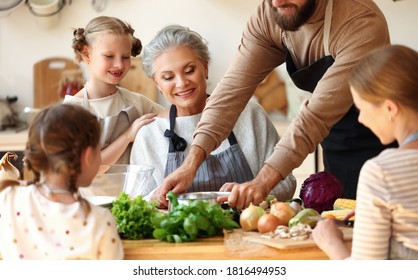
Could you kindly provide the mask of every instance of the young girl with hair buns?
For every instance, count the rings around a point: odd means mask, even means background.
[[[99,142],[100,132],[100,127],[96,117],[81,107],[70,104],[58,104],[47,108],[37,114],[29,130],[28,139],[25,151],[25,166],[35,174],[34,182],[28,186],[17,186],[5,188],[0,194],[0,253],[3,259],[122,259],[124,255],[122,245],[114,219],[109,209],[93,205],[78,195],[78,187],[86,187],[90,185],[98,170],[101,163],[100,146]]]
[[[91,20],[85,28],[75,28],[72,46],[75,53],[75,60],[86,64],[89,71],[89,78],[83,89],[73,96],[66,95],[63,102],[77,104],[82,106],[97,116],[101,124],[102,134],[100,142],[102,146],[102,156],[103,164],[113,164],[117,163],[128,164],[130,155],[131,145],[139,129],[144,125],[153,121],[156,114],[164,108],[141,94],[135,93],[118,86],[131,67],[131,56],[138,56],[142,49],[141,41],[133,35],[134,31],[130,25],[114,17],[100,16]]]

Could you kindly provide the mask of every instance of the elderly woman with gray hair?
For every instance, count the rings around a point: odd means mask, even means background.
[[[155,121],[145,126],[139,131],[133,144],[130,164],[149,164],[155,166],[154,177],[158,186],[162,185],[164,178],[178,168],[183,162],[191,146],[194,131],[201,117],[206,101],[210,97],[207,92],[207,84],[210,56],[206,42],[199,34],[186,27],[175,25],[171,25],[161,29],[144,49],[142,62],[144,70],[149,77],[153,79],[157,87],[162,94],[172,105],[157,115]],[[275,145],[279,139],[277,131],[263,108],[256,102],[251,100],[241,114],[233,130],[229,135],[206,159],[201,165],[192,168],[193,172],[187,175],[194,177],[192,185],[188,187],[187,192],[201,191],[218,191],[225,182],[244,182],[252,179],[262,166],[267,158],[273,151]],[[270,192],[281,202],[293,198],[297,182],[291,173]],[[142,195],[151,200],[156,200],[161,195],[161,187],[156,189],[142,190]],[[159,201],[159,207],[163,208],[167,207],[168,201]]]

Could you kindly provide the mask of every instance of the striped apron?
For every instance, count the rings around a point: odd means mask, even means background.
[[[239,146],[234,134],[232,130],[228,138],[230,147],[223,151],[217,154],[209,155],[199,168],[192,184],[188,190],[190,192],[219,191],[223,184],[229,182],[234,182],[241,183],[246,182],[254,178],[248,163],[242,151]],[[174,132],[175,120],[177,112],[175,104],[170,107],[170,130],[167,129],[164,135],[169,138],[169,148],[166,165],[164,177],[166,177],[181,166],[186,156],[184,151],[187,145],[186,141]]]

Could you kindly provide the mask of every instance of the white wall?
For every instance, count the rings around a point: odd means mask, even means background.
[[[66,5],[61,13],[58,26],[49,30],[40,28],[36,23],[37,18],[31,14],[27,6],[23,5],[6,17],[0,18],[0,98],[17,95],[21,106],[33,106],[33,64],[46,57],[57,56],[73,57],[71,45],[73,27],[84,27],[90,19],[99,15],[106,15],[115,16],[131,23],[136,31],[135,34],[145,45],[159,29],[168,24],[175,23],[188,26],[197,31],[208,40],[212,56],[210,68],[209,90],[211,91],[225,72],[239,42],[242,30],[248,17],[261,0],[108,0],[108,7],[100,14],[93,9],[91,0],[72,0],[72,5]],[[404,0],[394,3],[390,0],[375,0],[387,17],[390,28],[393,43],[405,44],[418,50],[418,35],[415,28],[418,24],[418,0]]]

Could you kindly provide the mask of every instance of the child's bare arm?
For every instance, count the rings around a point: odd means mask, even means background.
[[[102,164],[108,165],[115,164],[116,162],[124,152],[129,144],[134,141],[137,133],[141,127],[145,125],[154,121],[157,114],[155,113],[150,113],[142,116],[134,121],[130,127],[113,142],[111,144],[101,151]]]

